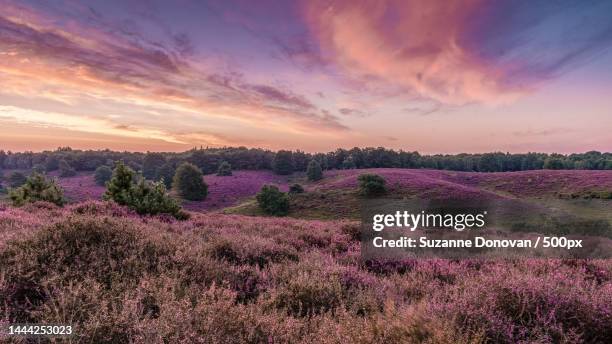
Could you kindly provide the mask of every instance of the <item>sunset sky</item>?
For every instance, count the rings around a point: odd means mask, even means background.
[[[589,150],[612,151],[612,1],[353,1],[190,1],[10,1],[0,0],[0,149],[17,151],[50,149],[68,145],[75,148],[153,151],[181,151],[197,146],[238,146],[326,151],[339,147],[378,146],[432,153],[503,151],[581,152]]]

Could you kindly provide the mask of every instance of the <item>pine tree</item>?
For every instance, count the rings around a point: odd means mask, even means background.
[[[307,174],[308,180],[313,181],[317,181],[322,179],[323,178],[323,174],[321,166],[316,160],[311,160],[308,165],[307,170]]]
[[[204,181],[202,171],[196,166],[190,163],[183,163],[177,169],[173,179],[173,186],[182,198],[193,201],[200,201],[205,199],[207,195],[208,187]]]

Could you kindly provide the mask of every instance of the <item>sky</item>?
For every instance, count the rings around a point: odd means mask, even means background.
[[[298,149],[311,152],[355,147],[381,146],[425,153],[526,152],[530,151],[567,153],[593,150],[612,151],[612,1],[430,0],[389,0],[201,1],[197,0],[147,1],[0,0],[0,150],[37,151],[61,147],[139,151],[182,151],[195,147],[247,146],[274,149]]]

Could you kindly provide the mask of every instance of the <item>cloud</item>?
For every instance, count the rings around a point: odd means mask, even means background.
[[[356,117],[361,117],[361,118],[370,116],[370,114],[357,109],[347,108],[341,108],[338,110],[342,115]]]
[[[531,2],[506,1],[489,3],[477,0],[459,1],[420,1],[414,0],[342,1],[312,0],[303,2],[304,17],[324,56],[321,60],[330,61],[349,79],[358,81],[372,89],[387,88],[391,90],[401,89],[409,97],[426,97],[444,104],[461,105],[471,103],[497,104],[510,102],[531,90],[547,79],[580,66],[612,44],[612,22],[609,16],[612,11],[612,3],[604,1],[566,1],[535,4]]]
[[[7,80],[27,80],[21,89],[49,88],[62,89],[61,93],[69,93],[78,98],[79,93],[104,99],[113,99],[126,103],[131,102],[133,107],[153,105],[170,108],[177,112],[188,113],[236,120],[256,126],[266,125],[281,130],[307,133],[315,129],[332,132],[348,130],[334,117],[318,115],[316,107],[305,97],[261,82],[251,83],[241,74],[234,71],[225,72],[216,65],[194,59],[191,53],[194,49],[191,39],[186,35],[174,34],[169,37],[169,44],[149,39],[137,30],[125,25],[118,27],[106,22],[98,15],[92,15],[90,9],[82,9],[87,15],[86,22],[76,21],[78,11],[67,4],[68,21],[53,20],[51,11],[42,14],[31,8],[7,2],[0,17],[0,50],[3,54],[0,63],[0,78]]]
[[[559,134],[571,133],[573,130],[569,129],[553,128],[554,129],[532,130],[515,131],[514,130],[513,135],[519,137],[544,137]]]

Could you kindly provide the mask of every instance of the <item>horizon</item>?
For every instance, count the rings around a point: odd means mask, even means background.
[[[141,152],[182,152],[198,146],[241,146],[275,150],[302,150],[309,153],[356,147],[385,147],[396,150],[407,148],[427,155],[494,152],[538,152],[568,154],[592,151],[612,152],[612,99],[606,95],[612,87],[612,73],[606,73],[612,61],[612,1],[565,1],[541,4],[511,1],[488,4],[478,0],[459,3],[384,0],[379,2],[332,1],[263,1],[256,8],[244,1],[107,2],[88,5],[66,0],[44,2],[0,0],[0,120],[0,149],[17,152],[53,150],[62,146],[84,149]]]
[[[400,148],[395,148],[380,146],[365,146],[343,147],[336,147],[335,149],[316,151],[308,151],[300,149],[272,149],[254,146],[244,146],[194,147],[185,150],[169,151],[137,150],[120,150],[105,148],[84,149],[70,146],[56,147],[53,149],[31,150],[26,150],[18,151],[5,149],[0,146],[0,152],[18,154],[29,153],[40,154],[38,153],[56,152],[68,148],[72,151],[109,151],[113,152],[135,154],[139,153],[144,154],[150,153],[171,154],[181,154],[196,150],[211,150],[238,149],[242,148],[269,151],[275,153],[281,150],[295,152],[300,151],[309,154],[324,154],[335,151],[339,149],[350,151],[351,149],[358,148],[362,150],[370,148],[376,149],[381,148],[398,152],[400,151],[413,153],[415,152],[423,156],[448,155],[454,156],[463,154],[474,155],[479,155],[496,153],[509,154],[545,154],[549,155],[556,154],[567,156],[574,154],[585,154],[591,152],[598,152],[602,154],[612,154],[612,152],[595,150],[568,152],[521,151],[519,152],[501,151],[460,152],[423,152],[415,150]]]

